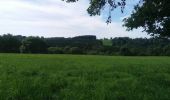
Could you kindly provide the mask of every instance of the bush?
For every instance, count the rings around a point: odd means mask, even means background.
[[[48,49],[48,53],[53,54],[63,54],[63,49],[58,47],[49,47]]]
[[[132,54],[130,50],[128,49],[130,48],[125,47],[121,47],[120,50],[120,55],[125,56],[131,56]]]
[[[95,55],[99,54],[98,51],[92,50],[91,51],[87,51],[86,54],[91,55]]]
[[[73,54],[83,54],[82,50],[78,47],[73,47],[71,48],[70,49],[70,53]]]
[[[163,48],[164,55],[169,56],[170,56],[170,45],[168,45]]]
[[[66,54],[70,54],[70,48],[71,47],[67,46],[65,48],[64,46],[63,53]]]

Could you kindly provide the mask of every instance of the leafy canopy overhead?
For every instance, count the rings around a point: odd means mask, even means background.
[[[100,15],[102,11],[103,10],[108,7],[109,9],[109,15],[107,20],[106,23],[111,23],[111,12],[115,9],[119,7],[121,8],[121,10],[122,14],[126,4],[126,0],[88,0],[90,1],[90,5],[87,10],[87,12],[88,12],[90,16]],[[64,0],[62,1],[71,2],[75,2],[79,0]]]
[[[123,26],[127,27],[128,32],[130,30],[132,30],[141,27],[145,30],[144,31],[153,36],[159,36],[170,37],[170,0],[139,0],[139,1],[134,8],[134,9],[130,17],[126,18],[123,20],[124,24]],[[109,7],[109,15],[107,20],[106,23],[111,23],[111,12],[115,9],[119,7],[120,8],[122,13],[126,5],[127,0],[90,0],[90,4],[87,10],[90,16],[100,15],[102,11],[103,10],[108,7]],[[62,1],[71,2],[75,2],[79,0],[64,0]]]
[[[143,27],[146,32],[152,35],[161,36],[165,36],[170,37],[170,0],[143,0],[143,2],[138,4],[134,7],[134,11],[132,12],[131,16],[125,19],[124,20],[124,26],[126,26],[128,30],[131,30],[135,28]]]

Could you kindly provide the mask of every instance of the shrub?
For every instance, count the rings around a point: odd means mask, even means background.
[[[63,49],[59,47],[49,47],[48,49],[48,53],[53,54],[63,54]]]
[[[99,54],[98,51],[92,50],[88,51],[87,50],[86,54],[91,55],[95,55]]]
[[[83,54],[82,50],[78,47],[73,47],[71,48],[70,49],[70,53],[73,54]]]
[[[128,56],[132,55],[130,50],[128,49],[130,48],[125,47],[121,47],[120,50],[120,55],[124,56]]]
[[[71,47],[68,46],[64,47],[63,52],[65,54],[69,54],[70,52],[70,48]]]

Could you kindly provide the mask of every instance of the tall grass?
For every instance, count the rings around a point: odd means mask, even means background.
[[[104,56],[100,56],[62,55],[32,55],[10,54],[0,54],[0,100],[170,100],[170,57],[118,57]]]

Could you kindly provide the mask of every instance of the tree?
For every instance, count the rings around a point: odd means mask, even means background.
[[[108,13],[109,13],[108,19],[107,19],[106,23],[111,23],[112,17],[111,19],[112,15],[111,17],[111,12],[115,10],[114,9],[118,8],[119,7],[120,7],[122,14],[126,4],[126,0],[88,0],[90,1],[90,5],[87,10],[87,12],[88,12],[90,16],[100,15],[102,11],[103,10],[108,8],[109,9]],[[71,2],[75,2],[79,0],[64,0],[62,1]]]
[[[18,53],[19,52],[19,48],[21,44],[21,41],[19,40],[14,36],[10,34],[6,34],[2,36],[0,36],[0,52],[9,53]]]
[[[139,2],[134,8],[134,10],[130,16],[130,17],[124,19],[124,24],[123,26],[127,27],[127,29],[128,31],[141,27],[145,28],[142,30],[153,36],[159,36],[170,37],[170,13],[169,9],[170,5],[170,0],[139,0]],[[124,9],[126,4],[126,0],[90,0],[90,5],[88,9],[87,10],[90,16],[100,15],[102,10],[106,8],[109,8],[109,14],[108,18],[106,22],[109,23],[111,23],[111,12],[115,9],[119,7],[120,7],[122,12],[123,12]],[[79,0],[77,0],[63,0],[69,2],[75,2]]]
[[[59,47],[49,47],[48,49],[48,53],[53,54],[63,54],[63,48]]]
[[[170,13],[169,9],[170,5],[170,0],[140,0],[144,2],[138,4],[134,7],[134,11],[132,13],[130,17],[124,19],[124,26],[128,27],[127,28],[127,30],[133,30],[135,28],[143,27],[145,32],[146,31],[149,35],[150,34],[154,36],[165,36],[169,37],[170,35]]]
[[[131,56],[132,55],[131,52],[128,47],[124,46],[125,47],[121,47],[120,50],[120,55],[127,56]]]
[[[78,47],[73,47],[71,48],[70,49],[70,53],[73,54],[83,54],[82,50]]]
[[[41,38],[37,37],[29,37],[25,39],[22,41],[22,46],[20,48],[21,53],[46,53],[47,51],[47,45],[45,41]]]
[[[166,46],[163,48],[164,55],[166,56],[170,56],[170,44]]]

